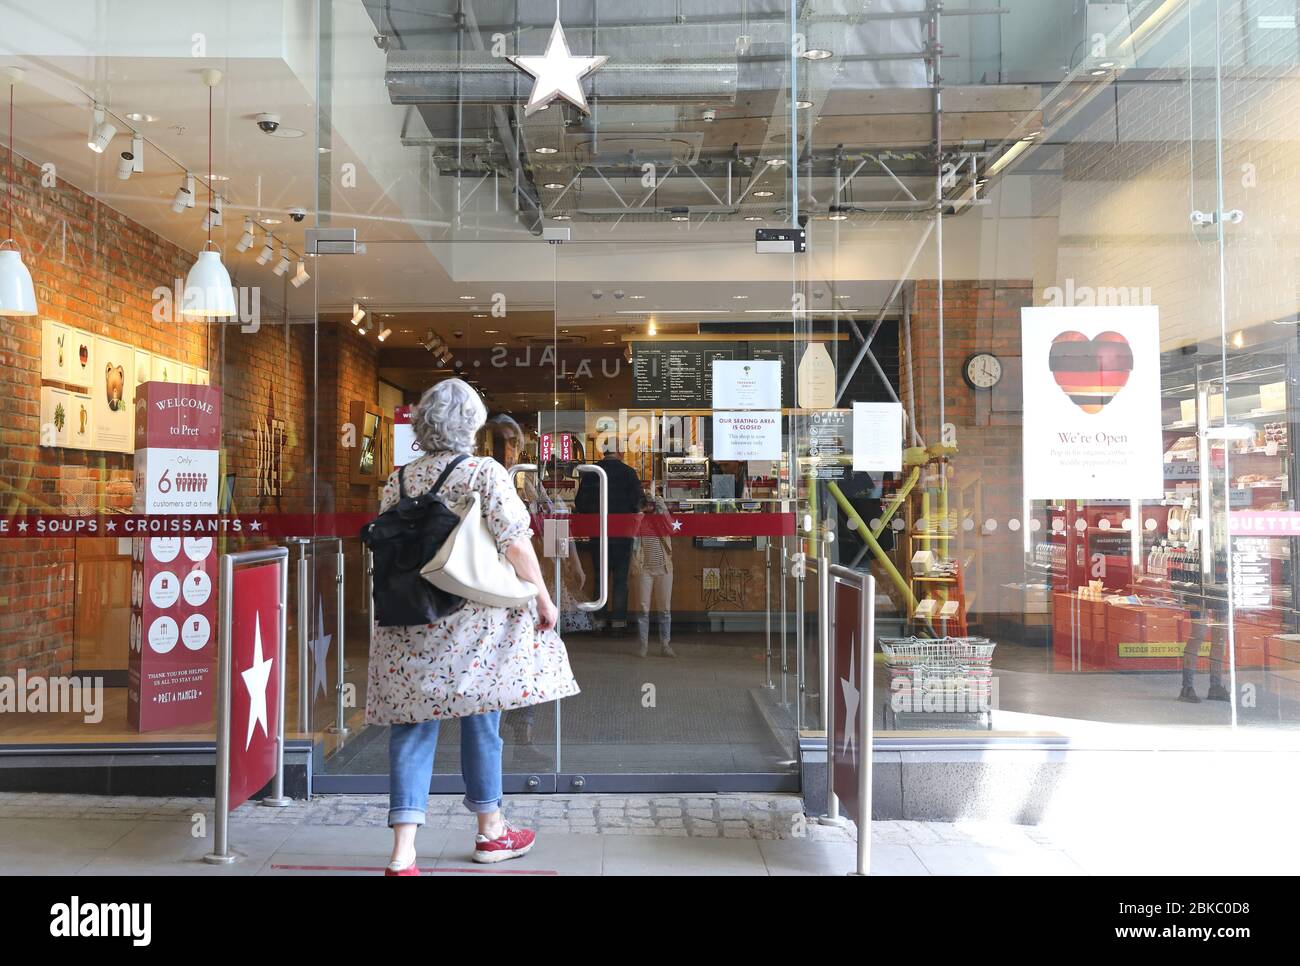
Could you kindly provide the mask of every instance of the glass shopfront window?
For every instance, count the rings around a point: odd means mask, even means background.
[[[1293,4],[1256,0],[956,4],[719,3],[693,12],[672,4],[560,3],[536,3],[287,1],[219,5],[98,2],[57,28],[30,2],[0,3],[1,193],[0,312],[6,409],[0,434],[0,702],[0,746],[212,740],[219,554],[277,543],[290,545],[287,732],[313,741],[323,782],[368,789],[386,774],[386,731],[363,722],[371,622],[369,565],[357,535],[391,470],[413,456],[406,411],[433,382],[458,375],[482,393],[491,417],[480,447],[516,472],[583,694],[504,719],[508,780],[515,788],[797,787],[801,741],[825,728],[819,578],[831,564],[869,570],[877,578],[878,727],[899,739],[934,731],[1200,742],[1208,731],[1288,735],[1297,719],[1295,433],[1297,324],[1290,179],[1299,162],[1286,127],[1300,53]],[[218,255],[234,290],[233,316],[187,317],[186,278]],[[579,77],[557,97],[535,76],[559,29]],[[158,418],[168,404],[205,414],[175,447]],[[435,781],[455,782],[457,731],[446,728]],[[93,710],[38,700],[90,681]],[[593,465],[626,481],[602,508]]]

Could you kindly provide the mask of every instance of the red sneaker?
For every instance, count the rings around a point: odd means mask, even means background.
[[[500,836],[495,839],[488,839],[484,834],[477,834],[475,838],[475,850],[472,857],[474,861],[482,863],[492,863],[504,861],[525,855],[532,847],[535,841],[535,833],[531,830],[514,828],[508,823],[504,823],[504,830]]]
[[[384,869],[384,876],[420,876],[421,874],[414,858],[409,865],[402,867],[396,867],[392,862]]]

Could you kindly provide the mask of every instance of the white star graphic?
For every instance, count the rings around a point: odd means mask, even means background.
[[[536,79],[525,112],[526,118],[541,109],[557,97],[562,97],[584,113],[590,113],[580,80],[604,64],[608,58],[604,56],[572,56],[558,17],[552,28],[545,55],[520,55],[506,57],[512,64]]]
[[[860,692],[854,683],[855,675],[856,640],[850,642],[850,665],[848,678],[841,678],[840,682],[845,704],[844,736],[840,753],[851,753],[855,771],[858,767],[856,741],[858,712],[860,697]]]
[[[18,521],[18,529],[25,532],[28,528],[28,523],[25,521]]]
[[[680,531],[683,525],[681,521],[676,519],[672,519],[671,524],[672,530],[675,532]]]
[[[263,732],[269,737],[267,694],[273,658],[263,659],[260,629],[260,612],[255,617],[255,632],[254,653],[252,665],[241,673],[244,685],[249,694],[250,705],[245,748],[248,749],[257,724],[261,724]]]
[[[250,524],[250,529],[255,532],[261,529],[261,523],[257,520],[253,520]]]
[[[313,660],[313,679],[312,694],[313,700],[318,690],[328,694],[327,677],[327,665],[326,660],[329,652],[332,635],[324,634],[323,609],[323,602],[318,597],[318,616],[316,637],[310,642]]]
[[[107,531],[112,532],[116,531],[116,522],[109,520],[111,521],[107,521],[106,526]]]

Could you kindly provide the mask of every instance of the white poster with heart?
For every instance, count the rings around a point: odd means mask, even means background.
[[[1025,499],[1163,499],[1164,493],[1158,308],[1154,306],[1127,307],[1029,307],[1022,309],[1023,431],[1023,482]]]

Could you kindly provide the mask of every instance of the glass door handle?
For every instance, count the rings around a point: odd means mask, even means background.
[[[539,468],[537,464],[525,463],[516,463],[508,470],[509,480],[512,486],[515,484],[515,477],[519,474],[528,472],[537,473]]]
[[[578,473],[596,473],[599,485],[599,596],[597,600],[589,602],[582,602],[577,605],[580,609],[588,611],[599,611],[606,605],[608,593],[608,478],[604,469],[594,464],[582,464],[576,467]]]

